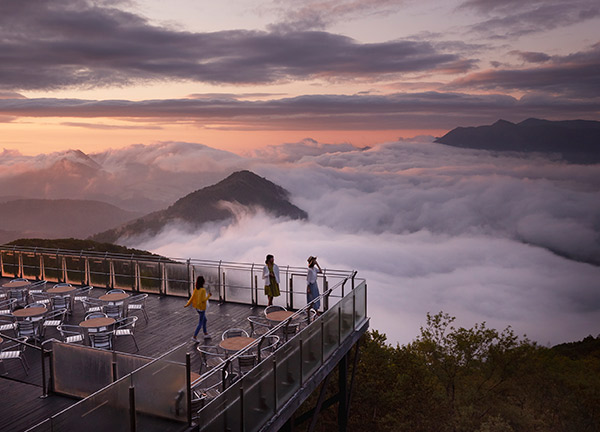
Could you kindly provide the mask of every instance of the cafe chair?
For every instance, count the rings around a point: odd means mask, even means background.
[[[243,375],[255,367],[257,363],[257,356],[254,354],[247,354],[238,356],[238,369],[240,374]]]
[[[46,286],[47,282],[46,280],[41,280],[30,285],[28,289],[30,295],[35,294],[39,294],[43,293]]]
[[[126,292],[122,289],[112,289],[108,291],[107,292],[106,294],[120,293],[124,293]]]
[[[6,360],[18,359],[21,363],[26,374],[28,375],[28,371],[29,367],[27,360],[25,356],[25,351],[26,347],[27,337],[19,337],[19,343],[14,345],[8,346],[0,351],[0,361],[4,362]]]
[[[217,346],[200,345],[195,349],[200,353],[201,359],[201,363],[199,373],[201,375],[203,367],[208,370],[223,364],[224,360],[226,356],[224,352]]]
[[[73,309],[75,305],[75,301],[81,303],[85,312],[85,305],[83,304],[84,300],[88,300],[89,297],[93,288],[93,286],[87,286],[76,289],[73,293]]]
[[[88,314],[86,314],[84,319],[86,320],[94,318],[99,318],[103,317],[104,318],[109,317],[103,312],[92,312]]]
[[[270,355],[276,350],[280,340],[279,336],[275,335],[262,336],[259,346],[261,356],[261,360],[266,357]]]
[[[43,292],[41,293],[35,293],[31,295],[31,300],[35,303],[43,304],[45,307],[49,308],[50,302],[50,298],[47,293]]]
[[[56,328],[63,323],[67,310],[65,309],[59,309],[51,312],[45,315],[42,324],[42,329],[41,333],[43,338],[45,335],[46,329],[52,327]]]
[[[28,291],[25,289],[10,289],[8,295],[9,299],[15,299],[17,304],[23,306],[27,305],[28,299],[29,298]]]
[[[140,351],[136,341],[134,333],[135,329],[135,325],[138,319],[137,315],[131,317],[127,317],[116,321],[114,333],[115,339],[120,339],[118,338],[128,336],[133,339],[136,349],[136,351]]]
[[[120,304],[108,304],[103,307],[103,311],[108,317],[113,318],[117,320],[123,317],[123,305],[122,303]]]
[[[100,301],[100,300],[93,298],[89,298],[81,301],[84,307],[84,312],[86,315],[92,313],[98,312],[102,312],[105,303]]]
[[[56,327],[61,336],[62,342],[69,343],[80,343],[84,342],[84,335],[82,327],[75,325],[61,324]]]
[[[95,333],[88,330],[88,336],[90,341],[90,345],[95,348],[98,348],[112,350],[113,345],[113,341],[114,331],[104,331]]]
[[[54,285],[53,284],[53,288],[66,287],[72,287],[72,284],[64,282],[60,283],[58,283]]]
[[[0,314],[0,332],[5,332],[12,331],[15,336],[16,336],[15,332],[16,328],[16,317],[15,317],[11,315],[4,314]]]
[[[268,331],[271,327],[270,321],[266,317],[260,316],[248,316],[247,319],[250,325],[251,331],[249,336],[255,336],[262,335]]]
[[[13,298],[12,298],[0,301],[0,315],[7,315],[11,314],[17,304],[17,300]]]
[[[38,335],[38,327],[35,321],[28,320],[17,320],[16,323],[16,327],[15,331],[17,338],[26,338],[26,340],[33,339],[37,339]]]
[[[51,297],[51,302],[53,311],[54,310],[66,310],[68,314],[70,311],[70,298],[71,297],[67,296],[56,295]]]
[[[268,306],[264,309],[264,313],[265,317],[270,313],[272,312],[279,311],[285,311],[287,310],[285,307],[277,305],[270,305],[272,306]]]
[[[146,323],[148,322],[148,316],[146,312],[146,300],[149,294],[145,293],[143,294],[136,295],[129,298],[127,304],[127,308],[128,316],[130,312],[141,311],[143,313]]]
[[[225,331],[222,335],[222,340],[233,337],[249,337],[249,334],[243,329],[237,328],[233,328]]]
[[[282,328],[282,333],[286,342],[297,333],[298,333],[299,327],[299,323],[295,323],[287,322]]]

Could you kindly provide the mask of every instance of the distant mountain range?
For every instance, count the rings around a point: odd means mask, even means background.
[[[6,243],[19,238],[53,238],[70,237],[85,238],[101,230],[107,229],[139,217],[142,214],[124,210],[110,204],[98,201],[86,200],[69,200],[21,199],[7,201],[0,203],[2,209],[0,237],[0,243]]]
[[[600,163],[600,122],[583,120],[551,121],[531,118],[516,124],[501,119],[492,125],[473,127],[459,127],[454,129],[436,140],[436,142],[457,147],[498,151],[538,152],[559,154],[565,160],[569,162],[587,164]]]
[[[289,202],[289,193],[281,187],[249,171],[245,170],[236,172],[220,182],[188,194],[166,209],[154,212],[125,224],[119,227],[102,232],[91,237],[93,241],[113,243],[119,239],[128,238],[144,235],[153,235],[157,233],[169,223],[180,223],[192,228],[196,228],[207,222],[234,220],[235,215],[230,205],[224,203],[238,204],[247,209],[256,207],[261,208],[274,216],[295,219],[307,219],[307,213]]]

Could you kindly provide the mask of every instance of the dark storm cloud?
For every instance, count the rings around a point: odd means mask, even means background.
[[[333,79],[350,76],[375,77],[380,75],[442,69],[449,64],[454,65],[463,60],[458,55],[443,53],[427,42],[415,41],[394,41],[381,43],[361,44],[350,38],[325,32],[303,31],[285,33],[237,30],[208,33],[194,33],[177,31],[152,25],[142,17],[111,7],[88,3],[82,0],[35,0],[26,2],[0,2],[0,87],[7,89],[49,89],[73,86],[94,87],[148,80],[188,80],[217,83],[268,83],[291,79],[305,79],[318,76]],[[467,71],[471,64],[465,61],[462,71]]]
[[[58,99],[0,99],[0,115],[31,117],[65,117],[84,118],[105,117],[154,122],[192,122],[201,126],[205,123],[226,129],[317,130],[349,129],[362,130],[431,128],[433,123],[438,128],[452,128],[458,125],[470,125],[485,122],[496,121],[499,117],[515,121],[534,116],[552,119],[563,118],[567,111],[573,117],[600,112],[600,102],[592,100],[574,100],[541,96],[530,96],[520,99],[502,95],[472,95],[461,93],[424,92],[420,93],[399,93],[388,95],[308,95],[291,98],[251,101],[237,99],[229,95],[224,98],[213,96],[203,98],[143,101]]]
[[[499,38],[513,37],[550,30],[582,22],[600,16],[600,6],[596,0],[575,0],[566,2],[561,0],[534,0],[530,1],[512,0],[497,1],[491,0],[466,0],[460,8],[472,9],[485,15],[487,19],[471,27],[472,30],[490,37]]]
[[[552,57],[551,61],[545,65],[530,68],[491,70],[469,74],[452,82],[448,87],[458,89],[480,88],[490,90],[497,89],[546,92],[552,94],[583,98],[597,99],[600,94],[600,44],[596,44],[588,50],[575,53],[565,56]]]

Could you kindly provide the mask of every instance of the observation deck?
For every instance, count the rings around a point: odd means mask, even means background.
[[[287,318],[259,329],[250,325],[249,316],[263,317],[267,300],[262,287],[262,264],[241,263],[7,246],[0,246],[0,286],[18,276],[33,281],[47,280],[47,289],[58,283],[69,283],[76,287],[93,286],[89,296],[96,299],[111,289],[123,289],[131,296],[148,293],[145,306],[148,321],[139,312],[134,338],[117,338],[110,349],[95,348],[82,344],[61,342],[59,333],[51,327],[43,337],[24,343],[28,372],[17,361],[4,361],[0,366],[0,390],[5,400],[0,405],[0,430],[61,431],[65,430],[108,431],[272,431],[290,429],[304,421],[313,426],[333,371],[337,369],[338,413],[340,431],[345,429],[351,393],[350,365],[357,355],[359,338],[368,328],[366,281],[357,277],[356,271],[324,269],[318,280],[321,306],[317,317],[306,303],[306,268],[281,266],[281,294],[273,302],[291,312]],[[225,331],[234,328],[245,330],[254,340],[241,350],[225,352],[217,364],[206,361],[190,339],[197,324],[197,315],[191,307],[183,308],[198,275],[205,276],[207,288],[212,295],[207,312],[210,339],[199,344],[203,346],[218,346]],[[315,407],[308,413],[298,416],[298,408],[321,385],[321,392]],[[83,306],[75,302],[66,324],[76,325],[86,318]],[[2,348],[19,342],[12,330],[0,332]],[[242,367],[249,356],[255,359],[249,367]]]

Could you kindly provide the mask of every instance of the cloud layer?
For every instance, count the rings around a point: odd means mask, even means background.
[[[553,251],[583,260],[600,257],[600,166],[569,166],[540,157],[527,158],[451,148],[425,142],[392,143],[362,150],[322,148],[322,154],[315,155],[317,143],[287,145],[269,154],[270,160],[247,160],[249,167],[291,191],[294,202],[309,213],[309,222],[275,220],[263,214],[242,214],[235,226],[211,226],[193,235],[175,226],[170,227],[160,236],[134,245],[173,256],[239,260],[245,262],[259,262],[266,253],[274,253],[280,263],[301,266],[308,255],[316,253],[329,268],[353,268],[369,281],[369,308],[373,326],[387,333],[393,341],[408,342],[416,335],[426,313],[443,310],[457,316],[462,326],[484,321],[497,328],[512,326],[520,334],[525,334],[543,344],[564,342],[599,333],[600,295],[597,290],[600,267],[564,258]]]

